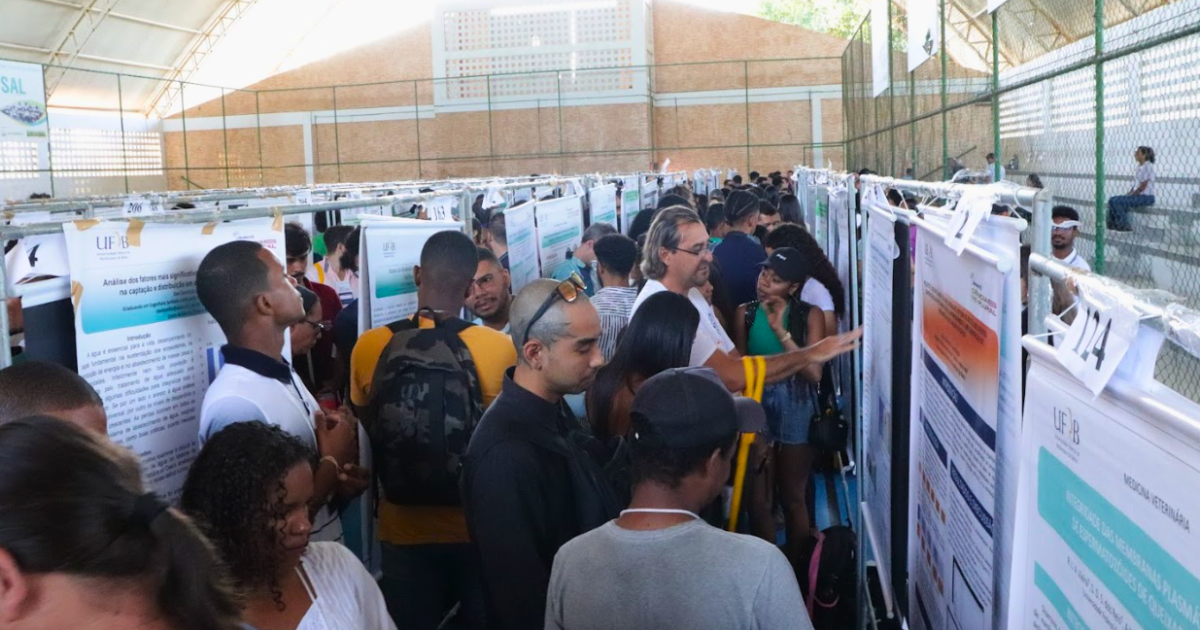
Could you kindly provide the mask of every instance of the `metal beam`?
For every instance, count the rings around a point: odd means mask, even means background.
[[[78,54],[76,58],[87,60],[127,66],[165,71],[172,70],[170,67],[156,64],[85,54]],[[64,56],[69,53],[60,51],[56,52],[50,49],[7,42],[0,42],[0,47],[31,52],[48,55]]]
[[[200,34],[196,36],[174,63],[170,72],[155,90],[144,112],[147,116],[152,112],[156,112],[159,118],[165,118],[182,92],[184,83],[199,70],[203,62],[229,30],[258,0],[228,0],[227,4],[215,13],[213,17]]]
[[[200,30],[148,19],[132,15],[110,11],[108,15],[113,18],[171,30],[193,34],[200,34]],[[70,8],[77,10],[83,10],[85,6],[62,0],[33,0],[41,3]],[[94,11],[97,9],[89,8],[88,10]]]
[[[50,67],[46,73],[46,95],[48,99],[81,53],[83,48],[114,6],[120,0],[91,0],[87,6],[80,8],[80,14],[66,32],[47,60]],[[67,52],[66,60],[60,60],[59,52]]]

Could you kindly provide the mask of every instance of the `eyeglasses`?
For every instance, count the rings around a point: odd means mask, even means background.
[[[483,289],[489,286],[494,282],[496,278],[496,274],[487,274],[477,279],[473,280],[473,286]]]
[[[316,322],[306,319],[304,319],[302,323],[304,323],[314,328],[318,332],[324,332],[330,330],[330,325],[324,322]]]
[[[698,257],[702,257],[712,252],[710,248],[706,243],[698,249],[694,250],[678,248],[679,247],[667,247],[665,248],[671,251],[693,255]]]
[[[535,324],[540,320],[553,304],[556,299],[560,297],[567,303],[574,303],[586,287],[584,280],[577,272],[573,272],[568,278],[559,283],[555,291],[550,294],[535,313],[526,327],[523,337],[522,347],[528,343],[530,333]]]

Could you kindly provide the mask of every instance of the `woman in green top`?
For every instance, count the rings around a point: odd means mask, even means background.
[[[753,478],[749,504],[752,533],[772,542],[776,541],[772,509],[775,490],[784,511],[788,554],[794,563],[811,533],[812,524],[806,505],[807,485],[816,451],[807,443],[809,427],[815,409],[810,385],[820,381],[823,365],[814,362],[792,378],[770,385],[764,390],[762,403],[767,415],[769,446],[754,461],[762,461]],[[785,247],[775,250],[762,265],[757,285],[758,300],[740,306],[734,319],[734,340],[743,357],[777,354],[813,344],[826,336],[824,316],[820,309],[800,300],[800,291],[813,272],[813,264],[792,248]]]

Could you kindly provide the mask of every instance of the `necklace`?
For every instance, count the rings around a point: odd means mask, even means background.
[[[675,509],[640,508],[623,510],[620,514],[620,516],[633,513],[644,513],[667,514],[678,514],[691,516],[698,521],[701,517],[695,513],[687,510]]]

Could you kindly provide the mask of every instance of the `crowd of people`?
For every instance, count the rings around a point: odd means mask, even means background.
[[[254,241],[231,241],[208,252],[195,275],[198,300],[225,333],[224,364],[206,393],[198,421],[200,447],[175,508],[145,488],[134,455],[108,441],[103,400],[71,369],[31,361],[0,371],[0,623],[5,627],[185,628],[189,630],[368,629],[812,628],[800,591],[814,524],[804,497],[817,451],[809,443],[809,423],[816,411],[815,392],[831,360],[855,348],[862,331],[837,333],[846,295],[829,260],[803,225],[789,174],[737,176],[705,196],[683,184],[665,192],[656,208],[644,208],[624,233],[599,222],[588,227],[567,261],[513,295],[503,210],[475,206],[475,236],[449,231],[430,236],[413,271],[418,303],[411,317],[358,334],[359,231],[331,224],[320,235],[324,256],[312,265],[313,237],[297,224],[287,224],[285,262]],[[747,534],[725,532],[727,488],[739,434],[758,434],[748,471]],[[379,566],[376,574],[345,543],[359,532],[347,510],[366,498],[375,503]],[[753,383],[742,357],[763,357],[762,404],[738,395]]]

